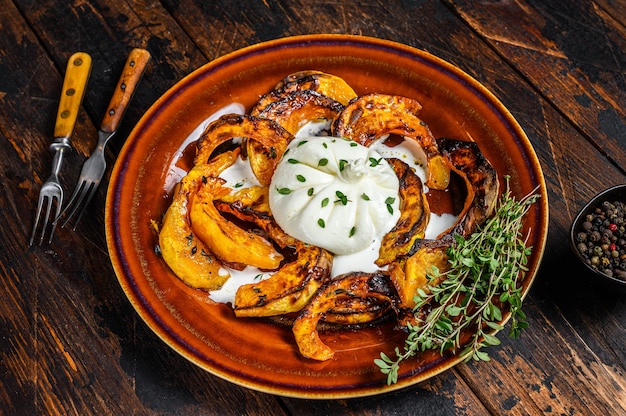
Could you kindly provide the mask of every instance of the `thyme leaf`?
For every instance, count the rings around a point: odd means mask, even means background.
[[[370,166],[371,167],[375,167],[379,165],[381,163],[382,159],[383,158],[378,158],[378,159],[371,157],[369,158]]]
[[[285,187],[283,188],[276,188],[276,190],[279,194],[283,195],[287,195],[291,193],[293,191],[290,189]]]
[[[387,197],[389,198],[386,198],[385,202],[387,210],[392,216],[393,214],[393,208],[392,204],[395,202],[395,198],[391,197]]]
[[[349,201],[347,196],[340,191],[336,191],[335,195],[336,195],[338,199],[334,202],[337,203],[339,203],[346,206]]]

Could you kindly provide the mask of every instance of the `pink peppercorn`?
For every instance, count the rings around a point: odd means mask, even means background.
[[[614,232],[617,231],[618,228],[616,224],[612,223],[608,226],[608,227],[610,231]]]

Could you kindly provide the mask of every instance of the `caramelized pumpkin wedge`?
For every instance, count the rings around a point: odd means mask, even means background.
[[[271,270],[277,269],[283,259],[283,255],[278,252],[269,241],[254,233],[241,228],[221,215],[214,205],[214,199],[231,191],[230,189],[222,186],[223,182],[221,178],[210,178],[205,179],[192,201],[190,212],[190,217],[193,230],[198,236],[221,261],[229,263],[234,268],[243,268],[248,265],[262,269]],[[238,267],[238,263],[244,266]]]
[[[319,71],[310,70],[306,70],[291,74],[284,78],[277,84],[273,90],[263,96],[253,108],[252,113],[263,111],[270,103],[281,100],[287,95],[295,91],[302,91],[307,90],[314,91],[320,94],[340,103],[344,106],[351,100],[357,96],[353,89],[340,77]]]
[[[320,288],[310,302],[300,313],[294,322],[292,330],[301,354],[305,357],[321,361],[329,360],[334,356],[334,352],[330,347],[323,343],[319,336],[317,327],[320,320],[324,320],[328,312],[336,308],[343,309],[342,300],[346,298],[350,301],[359,297],[363,302],[379,306],[381,302],[386,302],[394,309],[396,304],[396,295],[387,275],[381,272],[370,273],[354,272],[337,277]]]
[[[258,186],[245,188],[233,193],[219,197],[215,202],[216,208],[221,212],[230,214],[238,218],[243,221],[254,223],[268,234],[272,241],[282,248],[291,247],[295,247],[297,239],[285,233],[275,221],[271,213],[269,202],[268,187]]]
[[[345,106],[328,97],[311,90],[304,90],[302,91],[294,91],[286,95],[280,99],[271,103],[258,113],[252,112],[253,116],[274,120],[293,135],[297,134],[304,125],[310,122],[321,120],[327,120],[334,121],[337,116]]]
[[[179,183],[171,204],[163,218],[159,233],[159,245],[162,258],[175,274],[179,278],[188,285],[195,288],[207,290],[219,289],[230,276],[229,272],[223,268],[207,246],[199,239],[192,229],[189,214],[191,200],[206,177],[216,176],[227,167],[233,164],[239,153],[239,149],[221,154],[208,164],[195,165]]]
[[[464,206],[455,223],[450,228],[439,235],[436,240],[426,240],[416,241],[408,258],[397,263],[392,264],[389,269],[391,279],[398,293],[403,308],[412,308],[415,304],[413,297],[419,287],[427,292],[427,286],[440,284],[438,280],[429,280],[433,267],[437,267],[443,273],[449,266],[446,252],[449,245],[453,243],[453,234],[467,236],[474,232],[477,226],[493,214],[499,191],[499,185],[496,172],[475,143],[471,142],[448,139],[438,139],[438,145],[451,170],[458,174],[464,181],[467,188],[467,194]]]
[[[226,114],[207,126],[198,143],[198,151],[194,163],[206,163],[212,156],[216,148],[221,144],[235,138],[240,138],[261,143],[256,152],[252,155],[248,154],[250,165],[254,174],[262,185],[268,185],[277,164],[289,143],[294,138],[291,134],[274,121],[246,115]]]
[[[444,138],[436,140],[449,166],[465,178],[468,185],[468,194],[472,196],[469,203],[450,232],[465,236],[469,235],[482,223],[493,214],[499,193],[499,184],[497,173],[491,164],[485,157],[476,143]]]
[[[445,242],[436,240],[429,244],[422,244],[416,252],[409,257],[398,262],[395,262],[389,266],[389,270],[390,278],[398,294],[400,301],[399,308],[411,309],[415,306],[415,302],[414,298],[419,288],[428,293],[428,285],[436,286],[440,283],[441,277],[434,277],[433,268],[436,268],[440,273],[444,273],[449,267],[448,258],[446,252],[449,245]]]
[[[370,324],[386,316],[393,308],[387,299],[359,298],[338,298],[333,307],[325,313],[323,321],[330,324],[340,325],[361,326],[365,324]]]
[[[400,209],[401,215],[393,229],[383,236],[378,258],[375,262],[376,265],[381,266],[387,265],[400,257],[408,255],[416,240],[424,238],[426,228],[430,218],[430,211],[427,199],[422,189],[422,183],[420,179],[407,164],[398,159],[390,158],[388,162],[394,170],[399,180]]]
[[[423,106],[417,101],[407,97],[378,94],[367,94],[352,100],[344,109],[336,120],[333,127],[333,135],[351,139],[365,146],[369,146],[372,142],[387,134],[397,134],[415,141],[423,150],[426,156],[427,166],[427,178],[426,185],[434,189],[442,190],[447,188],[449,181],[449,170],[439,151],[436,141],[428,127],[417,115]]]
[[[236,293],[234,308],[235,315],[239,317],[256,317],[271,316],[300,311],[323,284],[329,280],[333,257],[329,252],[318,247],[298,242],[296,248],[296,260],[285,265],[268,279],[259,282],[241,286]]]

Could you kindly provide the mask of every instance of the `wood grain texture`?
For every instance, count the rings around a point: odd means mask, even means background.
[[[578,129],[598,148],[610,158],[623,166],[626,159],[626,146],[623,132],[620,128],[626,121],[626,80],[624,76],[626,41],[626,29],[611,12],[590,1],[569,0],[557,2],[529,1],[505,2],[480,2],[482,7],[475,7],[476,2],[451,0],[450,4],[477,33],[514,67]],[[615,7],[616,15],[621,15]]]
[[[275,0],[228,2],[192,0],[70,1],[0,0],[1,19],[0,57],[0,180],[3,185],[0,203],[0,414],[227,414],[237,415],[408,414],[414,415],[553,414],[626,414],[626,296],[594,285],[575,262],[567,243],[570,221],[587,199],[605,187],[623,182],[626,165],[626,29],[626,3],[614,0],[545,2],[538,0],[498,1],[423,0],[387,2]],[[60,229],[52,246],[26,248],[40,186],[49,173],[52,156],[48,151],[66,61],[73,51],[83,50],[92,56],[94,66],[74,137],[75,151],[65,162],[62,181],[69,190],[75,184],[81,165],[96,144],[98,126],[129,51],[134,47],[148,48],[153,58],[115,138],[106,152],[111,165],[136,121],[162,94],[191,71],[224,54],[261,41],[308,33],[347,33],[388,39],[429,51],[466,71],[493,92],[518,120],[534,146],[546,176],[551,210],[549,236],[542,268],[524,306],[531,325],[517,341],[500,334],[502,345],[491,349],[492,362],[464,364],[416,386],[380,396],[356,399],[312,401],[277,397],[243,388],[204,372],[171,350],[137,317],[118,284],[109,261],[103,227],[106,178],[91,206],[91,215],[82,219],[76,231]]]

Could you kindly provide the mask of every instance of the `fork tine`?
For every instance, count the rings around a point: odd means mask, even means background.
[[[36,214],[36,219],[33,227],[29,244],[29,246],[32,246],[35,238],[41,216],[41,213],[45,197],[41,196],[38,201],[38,204]]]
[[[57,216],[60,212],[61,204],[57,196],[52,196],[44,195],[39,199],[38,204],[36,218],[33,228],[29,245],[32,246],[35,240],[40,221],[43,216],[44,220],[42,227],[38,245],[42,245],[44,240],[49,221],[51,217],[52,208],[56,201],[56,208],[55,213]],[[48,240],[48,243],[51,243],[53,238],[56,227],[56,223],[54,220],[51,224],[51,228]],[[44,203],[45,205],[45,214],[43,214]]]
[[[98,183],[91,183],[85,188],[90,190],[84,202],[72,229],[75,230],[79,222],[86,210],[91,200],[95,194],[98,187]],[[69,221],[70,217],[68,217],[63,226]],[[78,206],[72,211],[74,212]]]
[[[59,215],[61,210],[61,201],[56,198],[57,197],[52,197],[50,201],[50,203],[48,207],[48,211],[46,219],[46,225],[50,216],[50,211],[55,200],[56,202],[56,207],[54,219],[51,225],[50,235],[49,236],[48,243],[51,243],[53,238],[57,223],[56,224],[56,219]],[[42,234],[42,240],[43,238],[43,232]],[[45,224],[44,226],[44,231],[45,229]]]
[[[56,224],[64,214],[65,216],[65,221],[62,223],[61,228],[64,228],[80,206],[87,193],[88,189],[84,180],[85,179],[79,178],[79,182],[77,184],[69,201],[59,216],[55,220]]]

